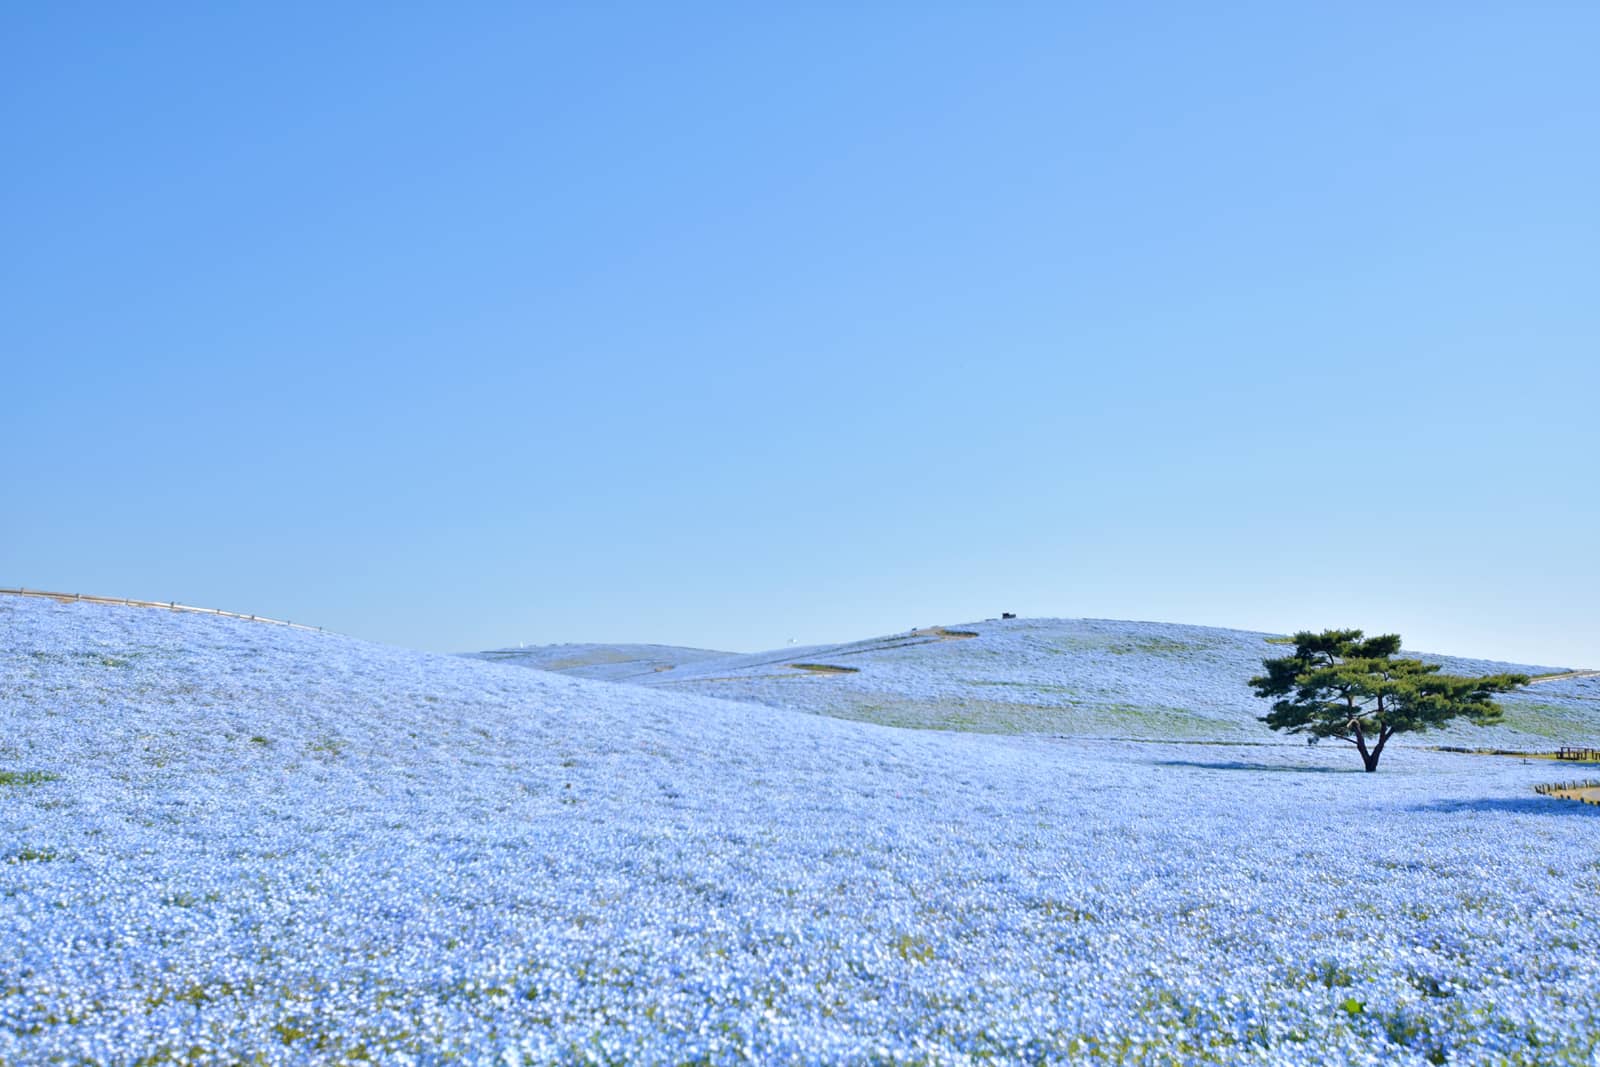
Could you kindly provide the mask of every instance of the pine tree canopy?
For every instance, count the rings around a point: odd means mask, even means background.
[[[1428,731],[1462,717],[1479,726],[1499,722],[1502,713],[1493,696],[1528,683],[1527,675],[1505,673],[1471,678],[1442,674],[1440,665],[1396,658],[1402,639],[1393,633],[1367,638],[1360,629],[1296,633],[1294,654],[1262,661],[1266,673],[1249,680],[1258,697],[1275,700],[1270,713],[1260,719],[1273,729],[1306,734],[1313,739],[1334,738],[1351,744],[1359,751],[1368,771],[1375,771],[1384,746],[1396,733]]]

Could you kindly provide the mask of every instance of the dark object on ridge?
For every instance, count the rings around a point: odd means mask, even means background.
[[[1003,612],[1001,617],[1004,621],[1004,619],[1014,619],[1017,617],[1015,613],[1007,612]]]

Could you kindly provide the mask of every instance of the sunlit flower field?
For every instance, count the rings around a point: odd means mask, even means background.
[[[1594,1064],[1600,1035],[1600,808],[1533,795],[1550,765],[1399,748],[1370,776],[1342,748],[1308,748],[1260,730],[1259,744],[1196,744],[899,729],[655,688],[618,685],[227,619],[6,598],[0,601],[0,1061],[7,1063],[923,1063]]]
[[[1244,681],[1260,671],[1262,658],[1285,654],[1268,634],[1180,624],[1091,619],[1013,619],[927,628],[860,641],[739,655],[655,646],[577,645],[504,649],[480,654],[486,659],[572,674],[894,725],[986,732],[1035,733],[1082,737],[1262,741],[1264,707]],[[1429,736],[1428,743],[1524,749],[1556,746],[1594,735],[1600,723],[1600,677],[1543,682],[1503,698],[1505,722],[1487,728],[1459,725]],[[1542,676],[1560,669],[1418,653],[1453,673],[1482,674],[1510,670]]]

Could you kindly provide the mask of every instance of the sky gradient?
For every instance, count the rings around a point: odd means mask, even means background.
[[[1521,661],[1600,667],[1596,386],[1600,384],[1600,10],[1590,5],[1340,5],[1338,9],[904,5],[791,7],[507,5],[37,6],[0,15],[0,220],[1,584],[179,601],[296,619],[395,644],[449,651],[553,641],[648,641],[747,650],[1017,613],[1166,620],[1276,630],[1344,625],[1403,632],[1410,647]]]

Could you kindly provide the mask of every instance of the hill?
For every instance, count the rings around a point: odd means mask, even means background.
[[[574,663],[571,673],[890,725],[1002,733],[1035,733],[1066,736],[1255,741],[1282,740],[1256,721],[1266,710],[1245,685],[1266,657],[1284,654],[1270,634],[1186,625],[1089,619],[1016,619],[934,627],[855,642],[742,655],[702,653],[676,657],[666,649],[646,669],[616,674]],[[1464,727],[1406,738],[1407,742],[1531,748],[1600,743],[1600,678],[1574,677],[1544,682],[1506,698],[1506,723],[1490,729]],[[1513,670],[1540,676],[1561,670],[1407,652],[1464,674]],[[536,666],[566,645],[505,656],[506,661]],[[607,646],[583,646],[598,658]],[[638,646],[615,646],[622,657]]]
[[[0,603],[0,967],[0,1063],[830,1063],[1589,1063],[1600,1029],[1595,808],[1533,794],[1548,767],[1406,749],[1366,776],[1341,751],[1081,740],[898,729],[646,686],[613,684],[240,621],[146,609],[17,600]]]
[[[499,649],[470,654],[474,658],[606,681],[638,681],[657,673],[681,666],[725,658],[731,653],[681,647],[644,644],[559,644],[555,645]]]

